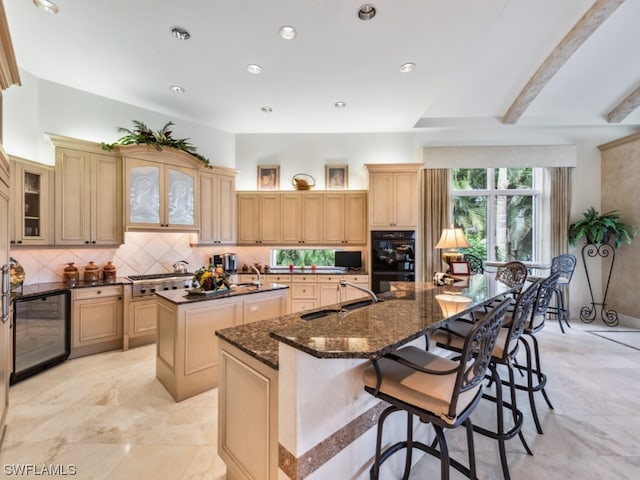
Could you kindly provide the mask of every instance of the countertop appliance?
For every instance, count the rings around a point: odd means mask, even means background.
[[[397,281],[415,281],[415,231],[371,231],[371,262],[372,290],[376,293],[382,293],[390,290],[390,282]]]
[[[233,253],[224,253],[223,256],[223,268],[225,272],[232,273],[237,273],[237,255]]]
[[[362,269],[362,259],[360,251],[335,251],[334,264],[337,267],[344,267],[348,269]]]
[[[157,274],[131,275],[127,277],[132,283],[132,297],[136,298],[154,295],[156,291],[164,291],[191,288],[192,284],[193,273],[165,273]]]
[[[71,334],[70,329],[70,292],[66,290],[48,294],[19,297],[14,300],[13,319],[13,370],[9,383],[13,384],[60,363],[67,359],[70,353]]]
[[[223,255],[218,254],[214,254],[211,258],[210,262],[215,268],[220,267],[224,267],[224,264]]]

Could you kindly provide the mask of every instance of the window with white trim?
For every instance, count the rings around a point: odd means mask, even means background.
[[[532,261],[538,259],[540,255],[539,247],[541,238],[540,231],[540,221],[542,173],[542,168],[520,168],[456,168],[451,170],[451,189],[453,212],[453,221],[456,227],[463,228],[470,246],[465,252],[471,253],[485,260],[509,260]]]

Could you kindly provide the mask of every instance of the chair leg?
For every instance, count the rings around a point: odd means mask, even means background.
[[[469,417],[464,422],[466,428],[467,440],[467,446],[468,450],[469,462],[470,479],[474,480],[477,479],[476,467],[474,442],[473,435],[473,425]]]
[[[513,367],[510,363],[508,366],[509,384],[510,396],[512,408],[512,416],[514,424],[522,421],[522,413],[518,411],[517,406],[516,400],[516,396],[515,379],[513,371]],[[522,432],[521,427],[518,432],[518,436],[522,444],[526,451],[529,455],[533,455],[533,454],[526,441]]]
[[[380,415],[378,421],[377,434],[375,455],[373,464],[370,470],[370,480],[378,480],[379,474],[380,466],[383,460],[382,451],[382,445],[383,425],[386,418],[392,413],[399,410],[397,407],[392,406],[385,409]]]
[[[542,371],[539,351],[539,347],[538,342],[535,335],[530,335],[534,345],[535,359],[535,369],[538,381],[538,385],[533,389],[540,389],[546,402],[550,409],[555,409],[551,403],[545,390],[546,381],[546,377]]]
[[[450,462],[447,444],[444,434],[443,428],[437,425],[433,424],[433,427],[437,437],[440,448],[439,452],[440,454],[441,466],[441,480],[449,480],[449,476]]]
[[[564,300],[564,291],[560,287],[557,291],[559,298],[559,320],[562,327],[562,323],[561,321],[562,319],[566,323],[567,327],[571,328],[571,326],[568,320],[567,311]],[[564,334],[564,329],[563,332]]]
[[[413,442],[413,414],[407,411],[407,435],[406,448],[405,463],[405,467],[402,479],[404,480],[408,480],[410,473],[412,460]]]
[[[497,434],[495,438],[498,440],[499,453],[503,474],[505,480],[510,480],[510,476],[506,454],[504,431],[504,413],[503,409],[504,407],[502,397],[502,383],[496,369],[495,365],[491,364],[490,369],[492,373],[492,377],[495,381],[497,418]]]
[[[533,371],[531,347],[529,345],[527,341],[521,338],[522,343],[524,344],[526,355],[527,386],[526,389],[528,393],[529,400],[532,416],[538,433],[543,435],[543,433],[536,409],[534,394],[535,393],[533,381]]]

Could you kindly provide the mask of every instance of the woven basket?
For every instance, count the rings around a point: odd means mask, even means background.
[[[309,175],[305,174],[295,174],[292,178],[291,182],[293,186],[296,190],[310,190],[315,184],[315,178]]]

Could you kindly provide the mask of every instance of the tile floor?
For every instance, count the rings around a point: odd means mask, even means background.
[[[8,467],[23,464],[75,465],[78,479],[169,479],[225,479],[225,467],[216,454],[217,442],[216,432],[217,390],[210,391],[177,404],[155,379],[154,345],[124,351],[118,351],[72,360],[12,387],[10,393],[11,404],[6,435],[0,457],[0,478],[55,478],[42,475],[11,475]],[[538,403],[545,435],[537,435],[530,419],[525,419],[525,435],[535,455],[527,456],[517,438],[508,442],[508,453],[513,480],[543,479],[547,480],[636,479],[640,471],[640,332],[621,327],[613,329],[596,324],[587,326],[574,322],[567,335],[561,335],[557,322],[551,321],[540,336],[544,366],[549,376],[548,392],[556,408],[551,412],[542,401]],[[480,479],[502,479],[496,446],[493,441],[475,435]],[[437,460],[424,457],[413,469],[411,479],[439,478]],[[464,432],[455,431],[448,435],[452,456],[464,455]],[[493,413],[489,405],[482,405],[474,414],[478,423]],[[398,474],[384,473],[383,480],[398,478]],[[524,411],[527,404],[523,397],[520,405]],[[451,479],[462,478],[453,471]]]

